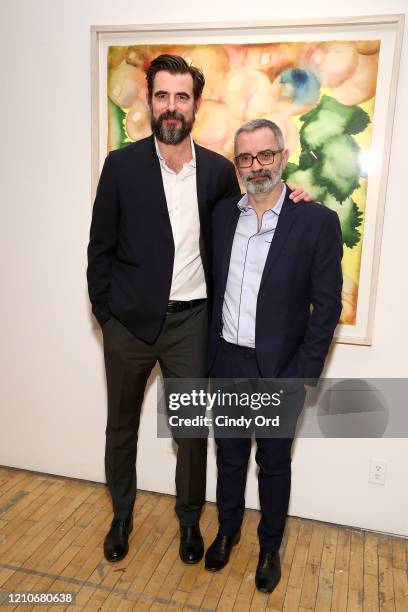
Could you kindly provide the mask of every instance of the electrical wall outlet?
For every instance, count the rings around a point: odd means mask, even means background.
[[[371,458],[370,463],[369,479],[369,483],[375,484],[379,484],[384,485],[386,479],[387,461],[381,459]]]

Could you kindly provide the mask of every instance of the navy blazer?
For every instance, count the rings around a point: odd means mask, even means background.
[[[160,164],[155,148],[153,135],[109,154],[104,163],[94,203],[88,250],[88,288],[93,312],[101,326],[113,315],[138,337],[151,343],[157,338],[163,323],[170,294],[174,257],[174,243],[162,179]],[[224,157],[195,144],[197,192],[200,222],[200,249],[209,293],[211,273],[211,213],[216,201],[229,196],[237,196],[240,192],[233,164]]]
[[[258,364],[263,377],[273,377],[315,379],[320,376],[341,311],[342,272],[341,268],[342,248],[342,238],[338,215],[323,205],[313,202],[294,203],[289,199],[290,189],[288,188],[264,268],[257,301],[255,341]],[[233,197],[218,203],[213,212],[213,253],[214,297],[210,335],[209,363],[211,368],[219,345],[222,328],[222,311],[233,241],[240,212],[237,206],[240,197]]]

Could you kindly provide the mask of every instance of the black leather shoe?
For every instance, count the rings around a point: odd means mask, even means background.
[[[232,547],[238,543],[240,539],[240,530],[233,536],[228,536],[217,534],[217,535],[214,541],[207,551],[205,559],[205,567],[207,570],[215,572],[220,570],[228,563]]]
[[[279,553],[277,550],[272,552],[261,548],[259,555],[259,559],[255,577],[255,583],[258,590],[265,593],[271,593],[275,588],[279,582],[281,577],[281,571]]]
[[[128,538],[133,528],[133,518],[131,516],[124,520],[114,518],[111,524],[110,530],[105,538],[104,545],[104,554],[107,561],[116,562],[122,560],[127,554],[129,549],[128,542]]]
[[[191,526],[180,526],[180,543],[179,554],[182,561],[187,564],[196,564],[202,559],[204,552],[204,545],[202,536],[200,531],[199,524]]]

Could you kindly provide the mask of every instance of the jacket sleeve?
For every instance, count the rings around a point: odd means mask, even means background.
[[[341,298],[343,279],[342,275],[341,262],[343,251],[341,230],[338,215],[331,210],[322,225],[317,241],[313,258],[310,279],[310,289],[309,298],[311,306],[311,311],[303,341],[295,357],[297,362],[296,367],[299,377],[306,379],[308,384],[316,384],[322,370],[337,325],[342,311],[342,302]]]
[[[119,215],[119,204],[112,153],[110,153],[105,161],[100,178],[93,209],[88,250],[88,266],[87,270],[88,290],[93,312],[100,325],[107,321],[111,316],[108,304],[108,300],[110,288],[112,263],[115,255],[118,239]]]

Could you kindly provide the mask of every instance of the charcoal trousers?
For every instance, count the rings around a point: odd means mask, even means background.
[[[155,343],[149,344],[137,338],[118,320],[113,316],[102,326],[108,397],[108,412],[106,432],[105,465],[107,483],[112,499],[115,518],[125,519],[133,511],[137,488],[136,467],[137,440],[141,409],[147,381],[154,366],[158,361],[164,378],[205,378],[207,374],[207,336],[208,330],[207,307],[205,302],[186,310],[167,315],[161,332]],[[198,522],[205,499],[207,448],[207,438],[175,439],[177,445],[176,486],[176,513],[182,525],[192,525]]]

